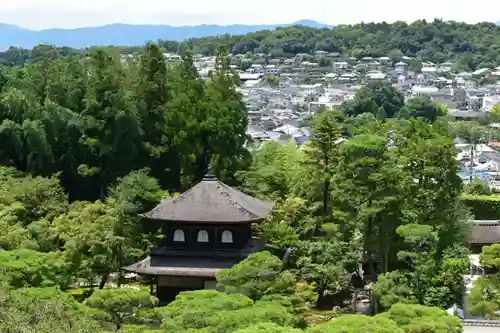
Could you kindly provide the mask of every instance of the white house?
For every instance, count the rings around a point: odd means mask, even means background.
[[[348,69],[348,63],[346,62],[334,62],[333,65],[333,70],[335,71],[340,70],[344,70]]]
[[[493,95],[491,96],[484,96],[482,102],[482,108],[481,106],[482,111],[488,112],[489,111],[496,105],[500,104],[500,95]]]

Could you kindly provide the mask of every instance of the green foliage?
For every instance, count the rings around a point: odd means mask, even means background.
[[[449,257],[444,254],[455,245],[465,244],[466,221],[469,217],[460,200],[462,188],[451,131],[439,121],[431,122],[424,119],[394,119],[377,122],[372,115],[366,121],[348,117],[340,110],[323,112],[313,119],[313,133],[311,142],[302,149],[269,145],[256,155],[250,172],[244,173],[246,187],[255,195],[278,198],[276,209],[258,229],[264,239],[274,246],[289,249],[289,267],[297,270],[298,278],[314,285],[318,294],[317,305],[321,304],[325,295],[333,294],[340,305],[352,286],[363,287],[365,277],[372,281],[378,276],[375,292],[386,309],[396,302],[417,302],[428,305],[449,306],[460,301],[464,281],[460,277],[466,266],[467,254],[461,252],[456,256]],[[372,97],[380,93],[380,103],[395,108],[398,98],[383,95],[391,93],[389,88],[379,86],[367,91]],[[427,245],[421,252],[420,245]]]
[[[399,303],[417,303],[417,301],[411,286],[410,285],[410,277],[406,274],[396,270],[378,276],[377,282],[372,287],[373,294],[378,300],[383,308],[388,309],[393,305]]]
[[[450,315],[444,310],[434,307],[428,307],[420,305],[395,304],[386,312],[375,317],[387,318],[393,321],[406,332],[411,333],[461,333],[463,329],[462,323],[458,317]]]
[[[50,175],[58,172],[71,201],[78,200],[104,200],[109,186],[132,171],[148,167],[163,187],[174,192],[182,190],[203,176],[209,163],[213,162],[215,170],[222,178],[230,180],[237,169],[247,162],[248,153],[243,147],[246,142],[247,117],[242,97],[236,90],[226,51],[221,47],[217,62],[217,72],[209,83],[201,80],[189,54],[185,54],[181,63],[176,65],[166,64],[162,50],[155,44],[148,44],[142,50],[139,61],[132,59],[125,61],[107,48],[93,48],[85,55],[81,54],[70,57],[59,56],[57,51],[42,53],[43,61],[27,64],[23,67],[7,69],[2,77],[4,81],[0,93],[0,137],[2,144],[0,151],[0,162],[35,175]]]
[[[22,289],[1,291],[0,331],[23,333],[32,322],[35,333],[98,332],[89,312],[107,330],[132,333],[186,332],[190,333],[261,332],[301,332],[305,305],[332,307],[328,299],[341,306],[352,298],[352,290],[373,281],[373,293],[388,312],[378,317],[348,316],[308,329],[313,332],[366,332],[457,333],[461,323],[435,309],[399,303],[417,303],[444,308],[461,301],[465,282],[462,275],[468,266],[468,251],[464,250],[465,221],[469,218],[463,203],[477,215],[496,219],[495,196],[479,196],[485,193],[479,186],[471,186],[463,198],[453,138],[456,134],[475,144],[485,139],[484,127],[461,123],[446,124],[444,107],[419,97],[404,105],[404,96],[390,85],[378,83],[361,88],[353,99],[335,110],[324,110],[311,119],[312,140],[301,148],[269,142],[251,155],[246,149],[248,120],[243,99],[236,87],[238,77],[232,69],[228,51],[278,54],[308,52],[318,48],[354,56],[417,56],[409,66],[418,68],[422,59],[453,60],[466,71],[499,54],[477,46],[481,43],[493,44],[498,28],[485,24],[472,26],[438,21],[427,22],[339,26],[335,30],[292,27],[241,36],[220,36],[177,43],[161,42],[164,47],[218,55],[209,81],[200,80],[190,52],[183,52],[181,62],[167,65],[161,46],[150,42],[136,59],[122,60],[113,48],[91,48],[85,56],[47,46],[34,48],[31,63],[0,71],[0,165],[0,185],[0,281],[10,288],[50,286],[68,287],[71,282],[85,282],[92,288],[98,275],[101,279],[99,287],[81,306],[56,289]],[[171,193],[185,190],[204,175],[210,163],[223,181],[238,184],[249,194],[277,201],[274,212],[255,229],[275,249],[287,250],[283,261],[267,252],[255,253],[232,268],[217,273],[218,288],[226,293],[208,290],[181,293],[174,302],[163,308],[154,308],[157,301],[147,290],[127,288],[103,289],[110,274],[144,256],[160,235],[142,229],[138,214],[148,210]],[[500,306],[497,296],[497,276],[479,278],[471,296],[474,311],[491,317]],[[486,267],[498,267],[498,248],[486,248],[481,258]],[[5,55],[11,64],[21,65],[10,49]],[[229,44],[229,50],[216,44]],[[27,309],[30,303],[40,309]]]
[[[315,285],[318,294],[317,305],[322,306],[323,297],[328,293],[335,295],[346,291],[350,284],[352,267],[356,261],[356,253],[352,247],[352,244],[333,238],[321,239],[304,241],[297,250],[297,255],[296,266],[299,271],[300,276],[306,281]]]
[[[377,57],[388,56],[397,61],[405,55],[413,58],[410,64],[411,70],[419,70],[422,60],[439,63],[449,60],[454,61],[456,70],[474,70],[481,67],[490,67],[499,62],[495,47],[489,49],[489,45],[498,45],[498,37],[499,28],[494,23],[484,22],[473,24],[451,21],[446,22],[438,19],[432,21],[420,20],[410,23],[399,21],[391,24],[383,23],[363,23],[352,25],[340,25],[332,29],[319,29],[303,26],[282,27],[275,30],[265,30],[243,35],[224,35],[189,39],[183,42],[171,41],[159,41],[160,46],[167,52],[175,52],[187,50],[206,55],[216,55],[218,45],[225,45],[232,54],[242,54],[250,57],[259,53],[270,54],[274,57],[291,56],[300,53],[310,54],[318,50],[339,53],[360,58],[367,56]],[[39,63],[48,57],[69,58],[80,55],[85,51],[62,47],[56,47],[49,45],[39,45],[31,51],[16,47],[12,47],[0,54],[0,63],[9,66],[21,66],[26,63]],[[127,55],[141,52],[142,47],[115,46],[103,48],[107,51]]]
[[[419,97],[410,99],[399,111],[398,116],[403,118],[407,118],[411,117],[424,119],[430,122],[435,122],[439,118],[445,116],[445,111],[441,106],[437,104],[427,97]]]
[[[128,324],[123,326],[122,326],[120,330],[117,332],[124,333],[159,333],[163,332],[161,330],[157,330],[151,329],[151,327],[147,325],[138,325]]]
[[[355,117],[364,113],[369,113],[375,116],[382,120],[386,118],[391,118],[395,117],[404,105],[404,95],[391,85],[383,83],[375,83],[362,88],[357,91],[354,99],[345,103],[342,107],[347,115]]]
[[[204,332],[208,333],[213,332],[228,333],[254,325],[262,323],[274,323],[280,326],[287,326],[294,327],[298,322],[298,318],[286,307],[275,301],[258,301],[255,303],[249,298],[243,295],[233,294],[226,294],[215,291],[203,290],[205,291],[196,291],[184,292],[177,296],[176,300],[161,310],[163,321],[162,330],[165,332]]]
[[[475,219],[480,220],[497,220],[500,216],[500,196],[492,195],[484,195],[466,194],[461,197],[461,200],[466,207],[470,209]]]
[[[481,126],[478,122],[458,121],[452,123],[451,131],[454,135],[463,139],[468,143],[474,145],[479,143],[483,143],[487,140],[486,138],[486,134],[485,128]]]
[[[398,258],[407,265],[408,269],[402,269],[389,272],[379,276],[372,289],[374,295],[385,310],[397,303],[415,303],[443,308],[447,308],[455,304],[461,304],[466,281],[463,275],[469,269],[468,248],[456,244],[444,250],[441,258],[437,259],[436,252],[439,241],[436,232],[428,225],[410,224],[398,227],[397,231],[408,247],[398,252]]]
[[[289,327],[285,327],[272,323],[262,323],[260,324],[253,325],[242,329],[237,330],[235,333],[300,333],[303,331],[302,330]]]
[[[468,183],[465,189],[465,193],[467,194],[474,195],[491,195],[492,193],[489,184],[485,181],[481,179],[473,179],[472,181]]]
[[[56,176],[50,178],[36,177],[22,173],[10,168],[0,167],[0,247],[7,250],[21,248],[27,248],[41,250],[49,250],[54,247],[50,240],[51,236],[48,230],[50,223],[55,217],[64,212],[67,207],[67,199]]]
[[[375,57],[388,56],[397,61],[404,55],[412,57],[418,57],[411,65],[413,71],[421,67],[419,59],[439,63],[449,60],[455,61],[456,70],[474,70],[480,67],[490,67],[490,64],[496,64],[499,60],[495,50],[488,50],[488,45],[498,45],[498,33],[500,28],[493,23],[484,22],[473,25],[454,21],[445,22],[437,19],[433,21],[420,20],[410,23],[400,21],[390,24],[384,23],[363,23],[352,25],[343,25],[337,26],[333,29],[317,29],[301,26],[285,27],[274,30],[268,30],[242,35],[226,35],[191,39],[179,44],[169,41],[159,42],[164,47],[174,53],[178,47],[185,49],[192,49],[196,53],[214,55],[217,45],[225,45],[234,54],[261,53],[267,54],[276,50],[280,50],[281,55],[292,56],[299,53],[311,53],[316,50],[323,50],[327,52],[337,52],[358,58],[369,56]]]
[[[288,198],[282,202],[277,202],[273,210],[266,220],[259,224],[256,228],[261,234],[263,239],[271,246],[281,249],[295,248],[299,245],[301,240],[305,238],[315,227],[314,219],[311,215],[311,210],[306,200],[294,197]]]
[[[44,253],[26,249],[20,249],[9,251],[0,251],[0,281],[16,288],[27,287],[38,287],[59,286],[64,288],[68,286],[70,273],[67,269],[67,265],[64,260],[61,253],[55,252]]]
[[[158,301],[155,296],[151,296],[147,288],[138,289],[124,287],[126,288],[111,288],[95,291],[84,303],[91,309],[93,317],[100,321],[105,325],[105,323],[111,323],[115,326],[116,330],[120,330],[124,324],[129,323],[139,324],[147,321],[155,314],[147,311],[154,307]]]
[[[63,255],[69,264],[76,277],[85,279],[91,281],[97,275],[105,275],[119,268],[120,262],[116,260],[119,254],[120,245],[124,239],[118,236],[114,231],[118,223],[117,217],[110,212],[111,208],[100,202],[91,203],[87,202],[74,202],[70,207],[67,213],[60,216],[55,220],[53,226],[54,232],[63,243],[64,247]]]
[[[252,254],[244,260],[234,266],[230,269],[222,270],[217,273],[217,289],[229,293],[237,293],[242,294],[254,300],[258,300],[267,295],[292,295],[295,288],[295,278],[291,272],[284,270],[283,262],[277,257],[266,251]]]
[[[500,273],[497,273],[478,277],[474,282],[474,285],[469,296],[472,305],[469,309],[473,314],[488,318],[489,319],[498,319],[497,311],[500,309],[500,299],[498,291],[500,287]],[[483,247],[480,257],[480,262],[482,267],[495,269],[497,272],[500,267],[500,244],[491,244],[493,245]]]
[[[268,142],[263,145],[261,149],[257,150],[253,155],[253,162],[251,167],[238,173],[238,178],[243,182],[242,186],[247,192],[276,199],[286,197],[290,195],[304,184],[308,179],[308,175],[304,173],[300,166],[304,162],[306,157],[302,151],[297,149],[295,145],[291,143],[285,145],[275,142]]]
[[[166,196],[166,192],[161,191],[156,180],[148,176],[145,170],[140,170],[131,173],[119,180],[115,187],[110,188],[110,195],[105,202],[75,202],[71,204],[67,212],[54,220],[51,229],[64,246],[62,253],[70,267],[75,277],[91,281],[97,275],[102,276],[102,281],[106,281],[108,275],[125,265],[139,259],[156,239],[156,234],[150,234],[141,229],[138,213],[150,209],[161,197]]]
[[[25,289],[19,289],[11,291],[7,290],[2,290],[0,300],[0,331],[8,333],[21,333],[25,332],[44,333],[65,333],[70,331],[77,333],[94,333],[98,330],[98,326],[87,315],[85,309],[69,295],[60,291],[55,288],[29,288]]]
[[[326,333],[355,332],[378,333],[404,333],[405,331],[397,326],[395,322],[387,318],[381,317],[370,317],[362,315],[343,315],[329,322],[314,326],[306,330],[307,333]]]

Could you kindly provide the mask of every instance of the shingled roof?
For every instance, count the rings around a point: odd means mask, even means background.
[[[188,222],[221,223],[247,223],[261,220],[267,217],[273,207],[274,203],[257,199],[243,193],[221,182],[210,172],[201,181],[190,189],[173,199],[169,199],[162,201],[159,205],[149,212],[142,215],[143,217],[154,220]]]
[[[175,258],[165,257],[156,267],[152,262],[152,257],[147,257],[141,261],[129,266],[123,268],[125,271],[134,272],[138,274],[153,275],[178,276],[207,277],[214,277],[219,270],[230,268],[238,262],[237,260],[229,261],[230,260],[220,261],[208,259],[201,259],[187,257]]]

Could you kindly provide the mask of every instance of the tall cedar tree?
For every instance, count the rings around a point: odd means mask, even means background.
[[[123,70],[120,63],[102,49],[91,54],[89,70],[89,83],[85,98],[85,108],[82,114],[85,122],[84,134],[81,141],[93,155],[88,164],[80,167],[83,175],[90,177],[94,181],[100,198],[104,198],[107,187],[117,178],[125,175],[137,166],[138,146],[139,136],[141,131],[140,124],[135,107],[131,102],[127,92],[123,86]]]

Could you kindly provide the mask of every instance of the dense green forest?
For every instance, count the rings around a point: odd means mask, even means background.
[[[214,54],[216,47],[220,44],[227,45],[231,53],[235,54],[256,53],[270,53],[273,57],[282,56],[292,56],[299,53],[311,53],[317,50],[340,53],[359,58],[367,56],[377,57],[386,56],[393,58],[399,58],[403,55],[420,58],[427,61],[442,62],[450,60],[458,61],[472,69],[482,67],[498,66],[500,42],[500,27],[492,23],[480,23],[474,25],[456,22],[446,22],[439,20],[428,22],[422,20],[409,24],[404,22],[386,23],[363,23],[355,25],[338,26],[332,29],[316,29],[301,26],[282,28],[271,31],[262,31],[241,36],[227,36],[209,37],[189,40],[182,44],[203,54]],[[164,46],[171,49],[173,44],[165,41]]]
[[[158,42],[166,52],[177,52],[188,49],[206,55],[215,55],[218,45],[225,45],[231,54],[261,53],[269,54],[273,57],[293,56],[299,53],[312,53],[317,50],[321,50],[359,58],[367,56],[377,57],[386,56],[397,59],[404,55],[438,63],[446,61],[457,61],[457,67],[467,71],[483,67],[497,67],[500,62],[500,26],[490,23],[469,24],[457,22],[447,22],[435,19],[432,23],[422,20],[409,24],[405,22],[385,23],[364,23],[353,25],[343,25],[330,29],[318,29],[302,26],[285,27],[270,31],[261,31],[244,35],[228,35],[191,39],[183,42],[163,41]],[[0,53],[0,62],[10,65],[21,65],[27,61],[36,61],[44,51],[44,47],[39,47],[32,51],[15,48]],[[111,47],[124,54],[136,53],[141,49],[137,47]],[[86,50],[73,50],[69,48],[57,48],[59,55],[70,55]]]
[[[1,68],[0,83],[0,331],[10,333],[170,332],[211,333],[253,332],[460,333],[463,327],[459,319],[442,310],[462,302],[466,280],[462,277],[469,267],[467,236],[473,205],[489,203],[491,214],[497,214],[498,196],[475,183],[465,189],[459,176],[454,139],[458,133],[475,143],[483,127],[478,124],[450,124],[445,108],[427,99],[416,99],[406,104],[400,92],[388,85],[378,84],[360,89],[354,100],[335,110],[324,110],[311,120],[312,140],[302,148],[270,142],[251,154],[246,148],[247,113],[241,95],[237,91],[226,48],[217,48],[216,71],[208,82],[199,77],[188,52],[177,65],[166,64],[160,46],[148,43],[137,58],[124,62],[110,49],[95,49],[87,55],[62,55],[47,47],[37,61],[22,66]],[[144,229],[139,214],[150,209],[164,198],[173,197],[201,179],[210,163],[220,179],[250,194],[277,202],[274,211],[255,231],[268,243],[269,251],[254,254],[235,266],[217,273],[217,291],[193,291],[180,294],[173,303],[159,308],[144,279],[126,281],[119,269],[142,258],[161,237],[156,231]],[[500,300],[490,289],[498,287],[498,274],[479,279],[471,296],[474,313],[495,319]],[[348,314],[354,290],[370,286],[380,314],[372,317]],[[498,268],[500,245],[485,246],[481,259],[485,267]],[[287,261],[280,255],[286,248]]]
[[[147,167],[165,189],[175,192],[181,190],[203,175],[210,161],[216,170],[224,170],[229,176],[248,160],[248,152],[243,148],[246,138],[247,119],[244,104],[235,89],[233,77],[229,75],[229,61],[226,54],[219,54],[216,74],[207,85],[200,79],[188,55],[183,64],[168,71],[161,50],[155,45],[149,45],[139,61],[122,64],[119,58],[103,50],[96,50],[86,58],[79,56],[65,58],[49,52],[41,61],[18,68],[3,69],[0,75],[0,136],[2,143],[0,161],[19,170],[45,176],[60,172],[61,181],[71,200],[103,198],[108,186],[133,170]]]

